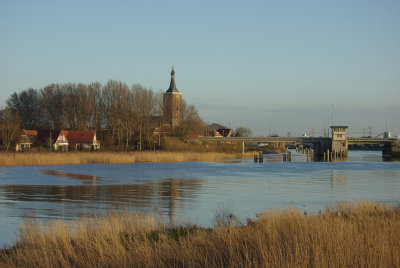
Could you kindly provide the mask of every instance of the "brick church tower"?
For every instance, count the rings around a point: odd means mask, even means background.
[[[170,86],[168,90],[164,93],[163,98],[163,113],[165,125],[172,127],[176,127],[181,125],[182,119],[182,93],[177,90],[175,79],[175,73],[174,68],[172,68]]]

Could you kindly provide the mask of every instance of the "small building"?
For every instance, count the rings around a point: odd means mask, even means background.
[[[18,151],[25,151],[29,150],[32,146],[32,145],[38,134],[39,133],[35,130],[27,130],[23,129],[20,137],[17,143],[16,144],[15,150]]]
[[[391,138],[391,132],[389,131],[385,131],[383,134],[383,138]]]
[[[214,129],[213,131],[213,135],[214,137],[218,137],[222,138],[223,137],[218,131]]]
[[[332,136],[332,152],[341,152],[347,155],[348,144],[347,139],[347,132],[348,126],[331,126]]]
[[[233,132],[232,129],[226,128],[221,128],[217,130],[223,137],[231,137]]]
[[[71,149],[74,150],[96,150],[100,149],[100,141],[97,140],[96,136],[96,132],[92,130],[90,131],[65,130],[64,130],[62,130],[58,136],[54,145],[54,149],[57,150],[66,151]]]

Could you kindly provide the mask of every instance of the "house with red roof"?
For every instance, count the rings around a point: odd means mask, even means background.
[[[222,138],[224,136],[222,135],[218,132],[218,131],[214,129],[213,131],[213,135],[214,137],[218,137]]]
[[[25,151],[30,149],[31,148],[34,141],[38,134],[39,133],[35,130],[27,130],[23,129],[20,137],[17,143],[16,142],[15,150],[18,151]]]
[[[231,137],[232,135],[232,130],[230,129],[225,128],[221,129],[214,129],[210,134],[210,136],[222,138],[225,137]]]
[[[231,137],[233,132],[232,129],[228,128],[221,128],[217,130],[219,134],[220,133],[223,137]]]
[[[55,150],[60,150],[64,151],[71,150],[96,150],[100,149],[100,141],[97,140],[96,136],[96,132],[92,130],[88,131],[68,130],[62,130],[59,134],[54,145]]]

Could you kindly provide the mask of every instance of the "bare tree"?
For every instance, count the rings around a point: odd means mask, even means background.
[[[107,144],[123,149],[128,150],[138,143],[140,150],[154,148],[159,136],[154,136],[155,131],[160,133],[163,111],[163,91],[154,92],[152,89],[136,84],[130,87],[119,81],[110,80],[103,86],[97,82],[88,85],[71,83],[61,84],[51,84],[39,90],[32,89],[12,94],[8,100],[7,104],[12,113],[19,116],[23,128],[30,129],[48,128],[63,129],[80,129],[84,130],[93,129],[97,130],[101,137],[107,140]],[[186,137],[192,133],[201,133],[201,126],[202,122],[194,106],[189,106],[183,103],[183,121],[181,126],[173,130],[177,136]]]
[[[153,91],[151,89],[147,89],[138,84],[134,84],[131,90],[133,94],[134,104],[135,124],[138,136],[139,144],[139,150],[143,150],[143,136],[149,137],[151,132],[152,135],[152,126],[151,122],[155,112],[156,111],[155,106],[155,100]]]
[[[87,86],[83,84],[78,84],[76,88],[76,94],[78,101],[78,113],[77,128],[80,129],[85,130],[92,129],[93,127],[93,115],[95,108],[95,99],[93,93],[93,91]]]
[[[10,149],[12,144],[16,143],[18,139],[21,132],[20,124],[19,122],[18,115],[14,113],[13,113],[12,109],[8,108],[7,109],[1,110],[0,111],[0,136],[2,148],[7,151]]]
[[[103,88],[102,92],[104,108],[104,112],[106,124],[106,128],[110,129],[112,137],[117,137],[118,146],[122,145],[121,144],[120,123],[119,117],[120,119],[120,95],[118,92],[118,82],[113,80],[109,80]]]
[[[104,111],[104,106],[101,88],[102,88],[101,84],[99,82],[95,82],[87,86],[87,92],[88,90],[87,96],[89,100],[91,108],[87,108],[92,110],[91,111],[91,115],[90,119],[91,123],[91,128],[98,130],[100,130],[104,128],[106,123]]]
[[[66,125],[64,119],[63,113],[63,109],[64,103],[63,104],[64,95],[59,85],[57,84],[52,84],[40,90],[40,94],[39,105],[42,110],[43,114],[43,118],[45,125],[51,128],[59,129],[63,129]]]
[[[252,136],[252,132],[251,129],[243,126],[238,127],[235,131],[235,136],[242,137],[248,137]]]
[[[134,124],[134,119],[133,121],[134,113],[134,103],[133,105],[134,100],[132,92],[129,89],[127,85],[120,82],[120,91],[122,95],[122,97],[120,101],[121,109],[121,119],[120,117],[121,129],[123,130],[124,134],[125,146],[125,150],[128,150],[133,132]]]
[[[197,110],[196,109],[193,105],[187,105],[186,101],[182,100],[182,113],[183,117],[181,125],[176,129],[177,133],[176,133],[179,137],[183,138],[187,138],[190,134],[197,134],[202,133],[203,122],[200,117]]]
[[[135,115],[133,101],[134,103],[134,98],[132,93],[127,85],[121,82],[114,81],[110,80],[103,88],[102,95],[103,102],[104,112],[106,119],[106,124],[111,130],[112,136],[116,138],[119,147],[128,150],[134,126],[134,120]]]
[[[76,85],[71,83],[67,83],[69,84],[64,84],[60,85],[60,89],[64,98],[61,100],[63,109],[62,110],[62,115],[65,123],[64,127],[71,129],[75,129],[79,128],[79,120],[82,115],[79,110],[80,106],[79,104],[80,100],[79,99]]]
[[[23,91],[19,93],[13,93],[10,98],[6,101],[7,107],[11,109],[14,114],[18,114],[21,124],[22,128],[29,129],[35,129],[40,128],[41,124],[40,119],[41,121],[40,109],[38,103],[39,99],[37,91],[33,89],[29,89]]]

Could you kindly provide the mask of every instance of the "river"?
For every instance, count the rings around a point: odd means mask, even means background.
[[[213,226],[217,209],[235,213],[244,223],[248,217],[254,217],[257,212],[273,208],[285,208],[293,206],[303,211],[314,212],[339,202],[359,200],[373,200],[397,205],[400,200],[400,162],[382,160],[381,152],[350,151],[347,160],[340,162],[306,162],[305,156],[292,151],[292,162],[282,162],[282,155],[265,155],[264,163],[254,163],[252,159],[229,160],[217,162],[193,162],[71,165],[0,167],[0,247],[11,245],[18,235],[19,226],[25,217],[34,217],[41,221],[60,219],[71,220],[85,214],[103,215],[110,211],[132,211],[144,213],[161,213],[167,221],[175,223],[189,222],[206,227]]]

